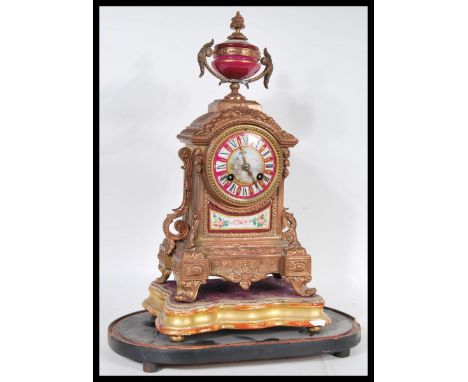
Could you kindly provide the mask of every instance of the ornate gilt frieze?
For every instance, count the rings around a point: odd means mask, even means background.
[[[250,256],[255,255],[259,256],[277,255],[281,255],[282,251],[282,248],[278,246],[265,246],[231,245],[229,246],[212,246],[202,247],[201,250],[207,258],[212,259],[217,256],[223,256],[221,257],[232,256]]]
[[[249,289],[252,282],[258,281],[264,278],[271,273],[275,273],[280,271],[280,257],[256,258],[243,257],[239,258],[228,257],[224,257],[210,261],[210,273],[224,278],[233,282],[239,283],[242,288],[246,290]]]
[[[291,147],[296,145],[298,141],[296,137],[282,129],[273,118],[264,113],[260,110],[246,106],[242,106],[240,101],[237,106],[235,103],[230,107],[217,112],[211,112],[204,114],[197,118],[187,127],[178,134],[178,139],[185,141],[189,141],[196,145],[206,146],[222,131],[226,128],[238,124],[252,124],[260,127],[271,133],[282,147]]]
[[[222,111],[213,118],[209,119],[207,123],[204,124],[202,128],[195,131],[192,137],[193,143],[199,145],[206,145],[210,143],[212,139],[227,127],[239,124],[249,124],[256,125],[264,129],[273,135],[281,146],[291,147],[297,144],[298,140],[291,134],[280,128],[274,119],[261,111],[245,107],[233,107]]]

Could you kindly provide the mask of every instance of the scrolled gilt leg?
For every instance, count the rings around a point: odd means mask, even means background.
[[[176,301],[185,302],[192,302],[196,299],[200,285],[205,284],[207,280],[201,280],[181,281],[177,280],[177,292],[175,298]]]
[[[296,293],[300,295],[305,297],[312,296],[316,293],[316,289],[314,288],[307,288],[307,283],[312,279],[308,277],[296,276],[286,276],[285,279],[289,284],[291,284]]]
[[[159,284],[164,284],[172,273],[172,270],[165,268],[159,267],[161,268],[159,268],[162,274],[161,275],[161,276],[156,279],[155,282]]]
[[[168,252],[168,241],[166,238],[160,246],[158,254],[159,263],[158,268],[161,272],[161,276],[154,281],[159,284],[164,284],[172,273],[172,259]]]

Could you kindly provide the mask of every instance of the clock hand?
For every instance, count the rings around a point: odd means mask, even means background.
[[[246,171],[253,181],[253,184],[256,184],[256,180],[253,175],[250,169],[250,165],[246,160],[244,151],[241,147],[240,152],[242,154],[243,164],[241,168],[242,168],[242,170]]]
[[[249,164],[246,161],[244,149],[241,148],[240,150],[241,156],[242,154],[243,164],[245,166]]]
[[[256,180],[253,175],[251,171],[248,169],[246,170],[248,174],[251,178],[253,180],[253,184],[256,184]]]

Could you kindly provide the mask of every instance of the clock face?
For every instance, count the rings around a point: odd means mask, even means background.
[[[280,156],[279,148],[274,138],[268,133],[257,127],[248,125],[242,125],[230,129],[213,142],[209,155],[208,165],[210,166],[208,173],[210,183],[216,194],[222,198],[234,204],[246,204],[265,199],[270,196],[275,190],[279,180]]]

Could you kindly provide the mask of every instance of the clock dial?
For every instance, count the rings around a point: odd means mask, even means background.
[[[229,130],[215,141],[209,153],[209,169],[208,174],[211,183],[217,195],[236,204],[245,204],[265,198],[271,195],[278,183],[278,168],[280,151],[273,137],[269,134],[254,126],[245,125]]]

